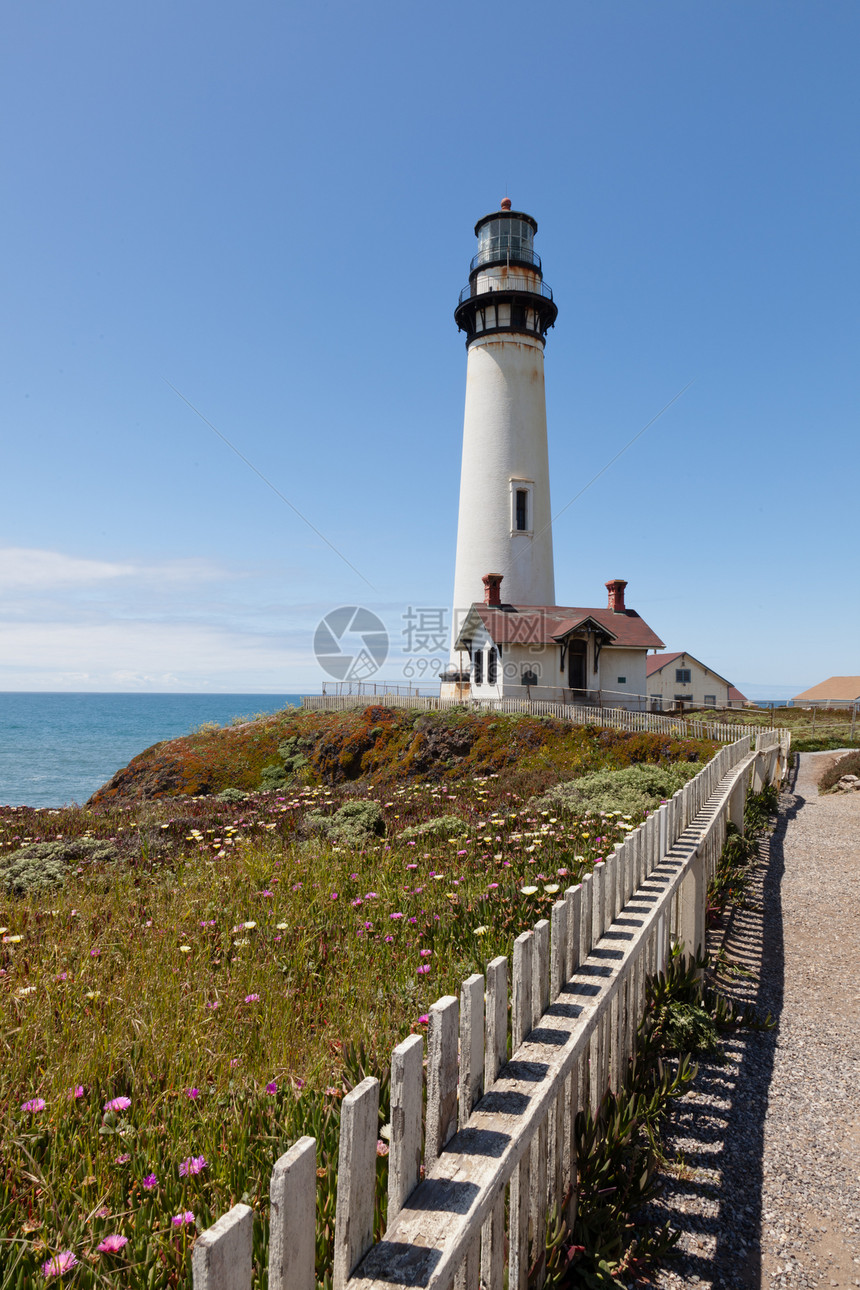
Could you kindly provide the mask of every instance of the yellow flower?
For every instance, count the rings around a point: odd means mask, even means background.
[[[21,942],[24,937],[20,934],[15,935],[4,935],[2,939],[4,944],[15,944]]]
[[[289,925],[285,921],[276,925],[276,930],[287,930]]]
[[[560,888],[560,884],[556,883],[552,883],[544,886],[544,891],[549,894],[553,894],[558,892]]]
[[[191,946],[187,945],[181,945],[179,948],[180,952],[185,953],[191,953]]]
[[[485,934],[489,931],[489,927],[485,924],[475,928],[473,933],[478,936],[481,936]]]
[[[537,886],[524,886],[520,891],[522,895],[529,896],[535,894],[538,890]]]

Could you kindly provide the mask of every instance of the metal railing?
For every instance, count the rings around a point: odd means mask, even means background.
[[[466,300],[480,295],[508,291],[514,291],[537,295],[549,300],[553,299],[552,289],[544,282],[536,282],[531,279],[507,276],[504,280],[498,279],[482,279],[466,285],[461,291],[459,297],[460,305]]]
[[[514,250],[508,247],[500,248],[484,248],[480,249],[470,262],[470,273],[482,265],[511,262],[518,263],[526,263],[534,265],[537,269],[541,269],[541,257],[533,250],[528,249]]]

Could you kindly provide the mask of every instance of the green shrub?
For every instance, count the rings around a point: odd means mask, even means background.
[[[233,787],[228,787],[223,790],[217,795],[218,799],[227,802],[238,802],[244,800],[247,794],[241,790]]]
[[[80,838],[31,844],[14,851],[3,860],[0,878],[8,895],[22,896],[28,893],[52,890],[63,886],[68,872],[71,868],[84,862],[89,864],[117,860],[117,848],[111,843],[95,839]]]
[[[368,842],[372,837],[384,834],[384,822],[382,810],[378,803],[373,801],[367,802],[356,801],[347,803],[331,815],[326,815],[320,812],[311,813],[307,819],[307,824],[310,829],[332,844],[360,848]]]
[[[434,817],[424,823],[404,829],[399,836],[399,840],[403,842],[434,838],[446,838],[466,833],[467,827],[465,821],[460,817],[451,814],[447,814],[442,816]]]
[[[548,810],[580,816],[592,812],[616,811],[631,815],[651,810],[662,801],[669,798],[702,768],[698,763],[677,762],[668,764],[637,764],[618,770],[596,771],[553,787],[529,804],[530,811]]]

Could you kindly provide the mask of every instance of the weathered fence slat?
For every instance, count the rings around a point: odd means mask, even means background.
[[[453,996],[445,996],[430,1007],[429,1015],[429,1037],[425,1155],[425,1169],[430,1169],[446,1144],[457,1130],[458,1098],[458,1000]]]
[[[196,1239],[192,1256],[193,1290],[250,1290],[252,1273],[253,1210],[246,1205],[237,1203],[210,1228]]]
[[[379,1081],[369,1076],[347,1094],[341,1105],[340,1137],[334,1249],[333,1290],[342,1290],[354,1269],[373,1244],[373,1228],[376,1169],[376,1150],[378,1139]]]
[[[423,1107],[423,1041],[420,1035],[411,1035],[393,1050],[391,1065],[391,1122],[389,1147],[388,1194],[388,1225],[393,1222],[419,1180],[420,1174]]]
[[[268,1280],[269,1290],[315,1290],[316,1154],[315,1138],[303,1136],[275,1164],[270,1183],[270,1216]]]

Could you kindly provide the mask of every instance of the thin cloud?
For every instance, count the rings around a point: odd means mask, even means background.
[[[47,550],[11,547],[0,549],[0,591],[36,591],[68,589],[134,580],[179,583],[228,578],[236,575],[208,561],[197,559],[180,559],[151,564],[97,560]]]

